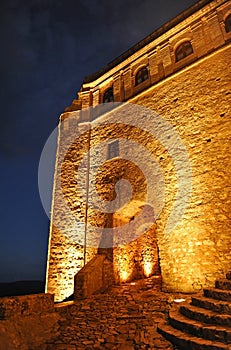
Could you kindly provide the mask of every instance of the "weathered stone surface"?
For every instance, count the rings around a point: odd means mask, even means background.
[[[13,297],[0,298],[1,311],[0,330],[0,350],[31,350],[29,349],[38,350],[46,350],[46,342],[51,342],[59,335],[59,326],[58,322],[61,318],[54,308],[54,296],[47,294],[39,294],[37,295],[32,295]]]
[[[75,277],[74,296],[75,300],[86,298],[95,293],[109,288],[113,284],[114,280],[113,270],[113,266],[112,262],[108,260],[106,256],[101,254],[101,255],[98,254],[84,266],[84,268],[80,270]]]
[[[215,313],[212,311],[202,309],[191,305],[186,305],[188,306],[182,306],[180,307],[180,311],[184,316],[209,324],[216,324],[226,326],[231,326],[231,315],[219,314]]]
[[[159,330],[166,338],[177,346],[177,348],[184,350],[184,349],[197,350],[195,349],[202,350],[228,350],[231,348],[227,345],[223,344],[219,342],[215,342],[203,339],[200,339],[194,336],[188,336],[183,332],[179,330],[173,329],[171,326],[167,325],[160,325]]]
[[[54,295],[50,294],[31,294],[33,295],[18,296],[10,297],[6,297],[0,298],[0,320],[3,320],[17,317],[18,316],[31,316],[35,314],[44,314],[54,312]]]
[[[224,280],[220,280],[216,281],[215,286],[217,289],[230,290],[231,290],[231,281],[227,279],[222,279]]]
[[[193,296],[192,299],[192,305],[206,309],[208,309],[215,312],[226,314],[231,314],[231,303],[229,302],[222,301],[204,297],[200,295],[199,297]]]
[[[212,300],[211,297],[207,299],[206,297],[199,295],[195,297],[192,297],[192,302],[190,299],[183,301],[175,301],[181,305],[175,304],[169,312],[169,325],[164,322],[158,325],[158,331],[174,344],[183,349],[187,347],[189,349],[198,350],[205,349],[209,350],[214,349],[230,349],[231,339],[231,318],[229,313],[225,314],[224,311],[228,309],[230,312],[230,302],[219,301],[216,299]],[[215,285],[219,285],[218,280]]]
[[[226,301],[230,302],[231,300],[231,291],[227,290],[223,290],[214,288],[206,288],[205,287],[204,292],[205,297],[212,298],[219,300]]]
[[[171,326],[175,328],[183,331],[189,334],[191,334],[197,337],[207,339],[213,341],[217,341],[222,342],[226,344],[229,344],[231,340],[231,329],[216,325],[211,325],[198,321],[183,316],[178,309],[170,310],[169,318],[169,322]]]
[[[73,294],[74,286],[74,276],[98,251],[102,242],[112,243],[113,236],[104,237],[98,228],[107,228],[119,221],[125,222],[138,214],[127,215],[125,208],[122,215],[110,215],[90,206],[87,193],[91,197],[95,180],[97,191],[103,200],[111,201],[115,199],[115,185],[117,180],[123,177],[130,182],[134,191],[132,200],[146,203],[146,190],[150,180],[159,178],[157,169],[145,176],[140,168],[122,157],[108,158],[108,149],[99,147],[104,144],[108,145],[113,140],[118,139],[120,144],[122,139],[132,140],[146,149],[155,157],[164,180],[164,206],[156,222],[156,229],[146,235],[140,235],[139,239],[116,247],[113,252],[115,277],[118,282],[131,280],[145,275],[145,265],[150,274],[158,269],[159,260],[165,291],[197,292],[214,284],[216,278],[220,278],[231,266],[230,248],[231,244],[230,225],[230,94],[231,81],[230,66],[231,48],[230,44],[231,34],[225,31],[225,19],[231,8],[230,1],[216,0],[207,4],[202,8],[194,7],[188,18],[182,17],[182,21],[175,23],[171,30],[158,32],[147,46],[143,46],[118,65],[112,66],[110,72],[103,73],[94,81],[84,83],[79,95],[80,103],[74,102],[77,111],[63,113],[61,118],[56,167],[50,238],[47,291],[54,293],[58,302]],[[181,147],[177,148],[174,158],[159,139],[159,135],[152,136],[151,130],[154,111],[173,127],[180,137],[189,157],[190,167],[184,172],[187,177],[192,176],[192,189],[189,203],[183,217],[171,231],[166,233],[165,228],[173,208],[176,214],[182,210],[176,198],[184,200],[188,187],[184,185],[180,192],[176,163],[182,161]],[[96,124],[104,112],[104,122],[109,121],[110,108],[100,106],[105,91],[114,84],[115,101],[124,101],[147,108],[151,112],[143,114],[136,113],[129,104],[124,115],[127,125]],[[181,60],[176,60],[176,49],[184,40],[190,40],[193,47],[193,53]],[[142,65],[149,65],[149,79],[139,85],[135,85],[136,73]],[[137,151],[136,159],[139,166],[143,162],[148,170],[151,162]],[[132,121],[145,119],[145,129],[133,127]],[[96,172],[95,165],[101,158],[102,163]],[[131,149],[124,147],[125,153],[130,157]],[[126,232],[126,237],[130,239],[134,232]],[[154,194],[155,184],[151,186]],[[87,128],[91,122],[91,131]],[[164,137],[165,131],[160,134]]]
[[[167,313],[173,300],[176,295],[165,294],[160,291],[160,278],[151,277],[150,279],[136,281],[134,285],[129,283],[113,287],[104,293],[94,295],[82,301],[63,303],[57,305],[56,310],[61,317],[60,328],[60,334],[52,344],[47,345],[47,350],[53,350],[58,349],[65,345],[68,349],[69,344],[72,344],[76,350],[83,349],[116,349],[114,350],[131,349],[137,350],[144,349],[165,349],[172,350],[173,348],[157,331],[157,325],[164,320],[166,320]]]

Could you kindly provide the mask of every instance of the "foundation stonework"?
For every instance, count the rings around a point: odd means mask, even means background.
[[[54,293],[56,302],[63,300],[74,293],[74,277],[96,254],[105,253],[112,262],[115,281],[119,283],[161,272],[164,290],[176,292],[195,292],[211,286],[231,268],[230,201],[230,127],[230,114],[231,78],[230,71],[231,49],[231,32],[226,31],[225,22],[231,11],[231,2],[223,0],[206,1],[202,0],[155,32],[93,76],[88,77],[83,84],[78,96],[60,117],[57,155],[54,181],[46,289],[48,293]],[[152,135],[152,114],[146,116],[146,130],[138,130],[131,122],[142,117],[139,107],[161,116],[178,134],[189,158],[190,169],[186,170],[186,176],[191,176],[192,186],[190,198],[182,218],[169,233],[165,229],[179,192],[176,162],[182,162],[180,148],[173,159],[165,146]],[[161,196],[153,184],[153,197],[154,207],[149,207],[149,215],[154,223],[133,239],[134,231],[126,231],[127,241],[115,244],[116,235],[102,236],[105,228],[115,228],[131,222],[147,204],[147,188],[154,179],[160,184],[163,176],[165,189],[162,209],[156,218],[155,198],[161,202]],[[90,204],[94,184],[102,200],[113,201],[116,197],[116,183],[122,179],[128,180],[133,190],[130,204],[112,213],[104,213],[99,210],[93,210]],[[146,172],[120,154],[121,143],[123,138],[135,141],[154,156],[159,167],[155,172]],[[114,102],[126,102],[126,123],[110,124],[110,112],[100,108],[107,90],[112,88]],[[179,60],[176,55],[179,45],[187,42],[192,46],[192,52]],[[148,78],[136,85],[137,74],[142,67],[147,67]],[[146,163],[148,170],[150,163],[137,152],[137,164]],[[104,127],[96,123],[104,113]],[[107,146],[118,139],[119,155],[115,145]],[[123,146],[123,153],[129,155],[129,149]],[[123,107],[115,105],[115,110],[120,109],[123,116]],[[182,189],[180,196],[184,197],[187,189]],[[100,149],[102,143],[108,147]],[[101,166],[95,170],[97,163]],[[133,106],[137,107],[137,115]]]
[[[54,301],[54,296],[47,294],[36,294],[34,295],[30,295],[0,298],[0,350],[26,350],[30,349],[39,350],[46,350],[47,348],[46,343],[54,342],[59,334],[59,325],[60,317],[55,310]]]

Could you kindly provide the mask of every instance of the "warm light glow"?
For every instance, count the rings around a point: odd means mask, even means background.
[[[120,277],[122,282],[126,282],[127,281],[129,277],[129,273],[125,270],[124,270],[120,272]]]
[[[131,285],[136,285],[136,283],[134,282],[132,282]]]
[[[152,273],[153,267],[153,263],[149,261],[148,262],[144,262],[144,273],[146,277],[150,277]]]
[[[181,303],[185,301],[187,299],[175,299],[174,302],[177,303]]]
[[[131,250],[130,244],[126,246],[121,246],[116,249],[114,256],[114,269],[115,273],[118,277],[118,282],[130,282],[135,279],[133,278],[134,268],[134,264],[133,255],[130,254]]]

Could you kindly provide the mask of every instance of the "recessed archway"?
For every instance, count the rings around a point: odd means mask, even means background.
[[[156,231],[156,225],[154,217],[154,211],[151,206],[143,202],[137,200],[133,200],[113,214],[113,224],[115,232],[114,238],[122,242],[124,238],[124,244],[122,243],[115,247],[113,251],[113,263],[115,279],[117,283],[130,282],[137,279],[149,277],[153,275],[160,275],[160,271],[158,245]],[[118,237],[118,231],[120,236]]]

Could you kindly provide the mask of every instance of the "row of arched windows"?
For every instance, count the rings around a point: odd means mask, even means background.
[[[193,49],[192,45],[190,41],[185,41],[178,46],[175,51],[175,61],[178,62],[183,59],[192,54],[193,54]],[[149,79],[149,70],[147,66],[140,68],[137,72],[135,76],[135,86],[137,86],[145,81]],[[112,102],[114,101],[113,91],[113,87],[111,87],[104,93],[103,98],[103,103]],[[225,29],[227,33],[231,32],[231,14],[228,16],[225,21]]]
[[[175,54],[176,62],[177,62],[184,58],[193,53],[193,49],[191,44],[189,41],[182,43],[176,50]],[[135,86],[137,86],[145,81],[149,79],[149,70],[147,66],[140,68],[137,72],[135,76]],[[115,101],[114,100],[113,91],[113,87],[110,87],[110,88],[106,90],[103,96],[103,103],[107,103]]]

